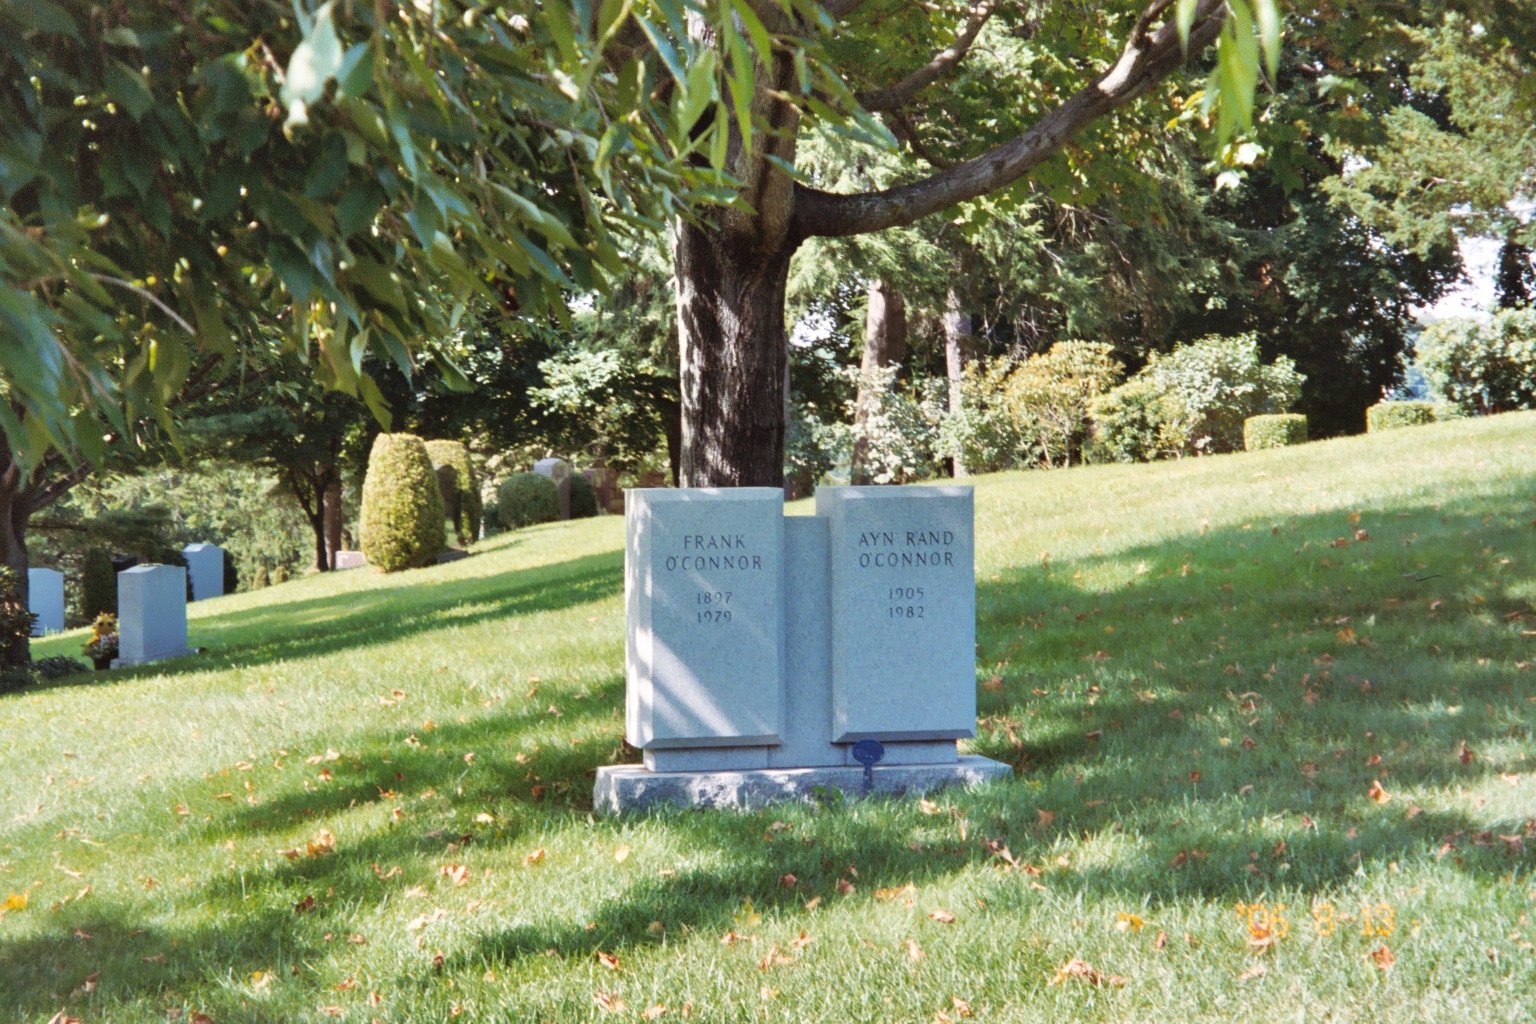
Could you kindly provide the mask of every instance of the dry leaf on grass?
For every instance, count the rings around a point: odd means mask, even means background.
[[[1076,979],[1094,987],[1112,986],[1119,987],[1126,984],[1126,979],[1114,974],[1104,975],[1081,959],[1073,958],[1059,968],[1049,983],[1050,986],[1058,986],[1065,983],[1068,979]]]

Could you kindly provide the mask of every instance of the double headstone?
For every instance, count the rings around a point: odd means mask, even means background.
[[[551,457],[537,461],[533,467],[533,472],[548,477],[556,486],[559,502],[560,520],[570,519],[570,466],[563,460]]]
[[[30,568],[28,572],[28,609],[37,616],[33,626],[32,635],[37,636],[60,631],[64,628],[65,598],[63,573],[53,569],[43,568]]]
[[[818,489],[815,515],[784,517],[781,489],[631,489],[626,510],[627,739],[643,753],[644,765],[600,768],[594,799],[600,809],[618,811],[660,802],[701,805],[749,805],[804,795],[818,787],[899,791],[1007,775],[1009,767],[980,757],[958,757],[955,740],[975,734],[976,706],[972,493],[969,487],[846,487]],[[868,783],[852,749],[863,740],[860,754],[880,760]]]
[[[117,578],[118,595],[119,643],[118,666],[127,666],[189,653],[186,606],[186,569],[179,566],[157,565],[139,565],[120,573]]]
[[[221,547],[207,543],[195,543],[184,547],[183,552],[192,586],[192,600],[198,601],[224,595],[224,579],[225,553]]]

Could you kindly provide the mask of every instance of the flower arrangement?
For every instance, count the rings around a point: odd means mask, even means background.
[[[97,617],[92,626],[92,638],[83,646],[83,653],[92,659],[98,667],[103,667],[119,654],[119,638],[117,618],[112,613],[102,612]]]

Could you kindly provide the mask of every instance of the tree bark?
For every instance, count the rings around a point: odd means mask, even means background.
[[[784,304],[792,245],[760,249],[740,237],[694,224],[681,224],[677,230],[673,253],[677,279],[682,398],[682,441],[681,482],[683,486],[783,486],[784,441],[783,384],[787,362]]]
[[[963,310],[960,297],[955,288],[951,287],[946,292],[945,310],[942,319],[942,327],[945,340],[946,375],[948,383],[948,406],[951,414],[958,413],[962,409],[963,380],[966,350],[971,343],[973,332],[971,317]],[[961,478],[969,475],[959,455],[952,457],[952,477]]]
[[[17,598],[24,607],[29,607],[28,555],[26,545],[26,533],[32,510],[32,498],[28,484],[29,478],[4,449],[0,449],[0,531],[0,552],[4,565],[15,573]],[[31,660],[29,637],[18,637],[7,640],[0,648],[0,669],[29,664]],[[4,441],[4,434],[0,434],[0,441]]]
[[[855,405],[854,443],[850,471],[850,482],[855,485],[868,485],[874,482],[869,465],[868,441],[864,433],[865,424],[879,397],[871,392],[877,370],[900,364],[907,358],[907,321],[904,300],[888,281],[878,280],[871,283],[868,291],[865,339],[858,390]]]
[[[322,467],[329,472],[331,479],[323,494],[323,513],[326,555],[325,569],[335,569],[336,551],[341,550],[343,520],[341,480],[339,473],[334,465]]]

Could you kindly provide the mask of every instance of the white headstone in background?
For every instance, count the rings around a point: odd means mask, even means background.
[[[835,742],[952,739],[973,736],[976,724],[975,609],[972,488],[962,486],[911,487],[821,487],[816,493],[816,512],[829,521],[832,642],[832,738]]]
[[[206,543],[194,543],[183,548],[183,554],[187,560],[188,573],[192,583],[192,600],[199,601],[223,595],[225,551],[218,546]]]
[[[28,570],[29,611],[37,615],[31,635],[38,636],[48,633],[61,631],[64,627],[65,605],[63,572],[46,568],[33,568]]]
[[[334,554],[334,570],[340,570],[360,568],[368,564],[365,556],[361,551],[347,550],[337,550]]]
[[[131,665],[189,653],[186,610],[186,570],[180,566],[140,565],[118,574],[119,666]]]
[[[782,491],[777,488],[687,489],[631,489],[626,512],[627,551],[625,580],[627,639],[626,733],[630,743],[643,750],[759,746],[778,743],[784,712],[783,665],[784,652]]]
[[[560,519],[565,520],[570,519],[570,466],[563,460],[551,457],[540,460],[533,465],[533,472],[546,476],[555,483],[559,497]]]

